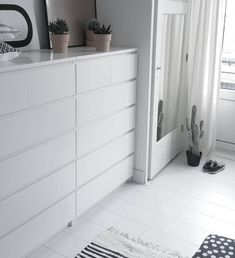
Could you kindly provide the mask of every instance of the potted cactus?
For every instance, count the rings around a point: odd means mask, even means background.
[[[95,47],[95,35],[94,31],[99,28],[100,28],[100,24],[98,20],[96,19],[92,19],[88,22],[86,32],[86,43],[88,47]]]
[[[204,122],[202,119],[199,124],[196,123],[197,109],[198,108],[194,105],[192,108],[191,120],[191,124],[190,126],[189,119],[190,118],[186,118],[186,127],[188,132],[189,138],[189,148],[187,152],[187,159],[188,165],[195,167],[199,166],[202,154],[202,153],[200,150],[200,142],[203,137],[205,133],[204,129],[203,131]]]
[[[111,36],[112,31],[111,29],[111,25],[107,26],[104,25],[99,28],[98,28],[94,31],[95,33],[96,49],[97,51],[101,51],[108,52],[110,50],[110,46],[112,35]]]
[[[69,32],[69,28],[67,23],[65,20],[61,19],[58,18],[57,20],[49,23],[48,28],[51,34],[51,39],[53,51],[56,53],[67,53],[68,46],[70,37]]]

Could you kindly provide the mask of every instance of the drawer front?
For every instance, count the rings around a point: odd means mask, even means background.
[[[0,199],[7,196],[24,187],[45,176],[54,170],[59,168],[71,162],[75,159],[75,136],[74,132],[69,134],[61,137],[24,152],[11,158],[4,160],[0,162]]]
[[[77,191],[77,212],[78,216],[80,215],[90,208],[100,200],[112,191],[131,177],[133,173],[133,155],[112,168],[102,175],[83,187]]]
[[[41,107],[29,112],[23,112],[14,116],[3,119],[0,120],[0,158],[4,156],[15,152],[39,142],[48,138],[56,135],[70,129],[74,128],[75,124],[75,106],[73,98],[69,98],[69,99]]]
[[[91,122],[103,116],[108,115],[114,112],[122,109],[131,105],[135,104],[136,98],[136,82],[129,82],[125,83],[111,87],[107,87],[103,89],[101,89],[85,94],[79,95],[77,102],[77,116],[78,126],[86,123]]]
[[[1,257],[7,258],[11,258],[15,257],[18,258],[23,257],[31,251],[39,246],[39,244],[44,242],[64,227],[71,221],[75,218],[75,194],[73,194],[61,201],[57,204],[33,219],[24,225],[5,237],[0,239],[0,243]]]
[[[101,58],[99,59],[94,59],[86,61],[81,62],[76,65],[77,79],[77,92],[78,94],[91,90],[110,85],[110,69],[111,67],[109,58]],[[92,77],[91,75],[92,72]]]
[[[137,76],[137,54],[130,54],[128,55],[124,55],[116,56],[112,57],[111,62],[111,83],[113,84],[129,80],[135,79]]]
[[[42,180],[32,185],[18,193],[0,202],[0,237],[13,230],[35,216],[75,190],[75,165],[74,163],[57,172]],[[11,219],[9,220],[9,214],[15,214],[15,216],[11,216]]]
[[[11,80],[11,76],[15,73],[11,73],[7,72],[9,73],[0,73],[0,116],[13,112],[27,108],[29,106],[28,99],[28,89],[27,84],[20,84],[19,85],[17,81],[11,83],[7,82]]]
[[[123,159],[134,152],[134,131],[128,134],[117,140],[90,154],[78,160],[77,165],[77,178],[78,182],[77,183],[78,187],[86,183],[111,167],[116,164]]]
[[[77,153],[78,157],[80,157],[91,152],[113,140],[131,130],[135,128],[135,107],[131,107],[114,115],[87,126],[79,129],[77,133]]]
[[[46,68],[40,68],[20,71],[8,72],[0,74],[0,79],[1,83],[0,88],[0,116],[2,115],[21,110],[25,108],[46,103],[51,101],[69,96],[75,95],[75,65],[66,64],[66,65],[47,66]]]

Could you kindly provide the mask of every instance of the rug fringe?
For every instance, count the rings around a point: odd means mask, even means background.
[[[178,252],[167,248],[164,248],[157,244],[154,244],[150,242],[146,242],[144,241],[140,238],[133,238],[129,236],[129,234],[123,232],[113,227],[112,227],[107,230],[111,232],[112,233],[114,233],[126,239],[142,246],[147,248],[151,248],[153,250],[160,251],[160,250],[165,253],[168,253],[175,256],[176,258],[180,258],[184,257]],[[185,258],[187,258],[186,255]]]

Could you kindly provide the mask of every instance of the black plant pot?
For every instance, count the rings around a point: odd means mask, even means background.
[[[193,154],[188,151],[186,152],[187,156],[187,159],[188,165],[193,167],[197,167],[199,166],[202,155],[202,152],[200,152],[200,156],[196,155]]]

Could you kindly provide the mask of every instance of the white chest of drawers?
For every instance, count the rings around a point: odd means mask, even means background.
[[[87,48],[76,48],[70,50],[67,57],[55,55],[48,51],[25,53],[17,63],[0,64],[0,257],[9,258],[23,257],[88,209],[107,194],[132,176],[133,168],[134,146],[137,58],[136,49],[114,49],[109,53],[97,53]]]

